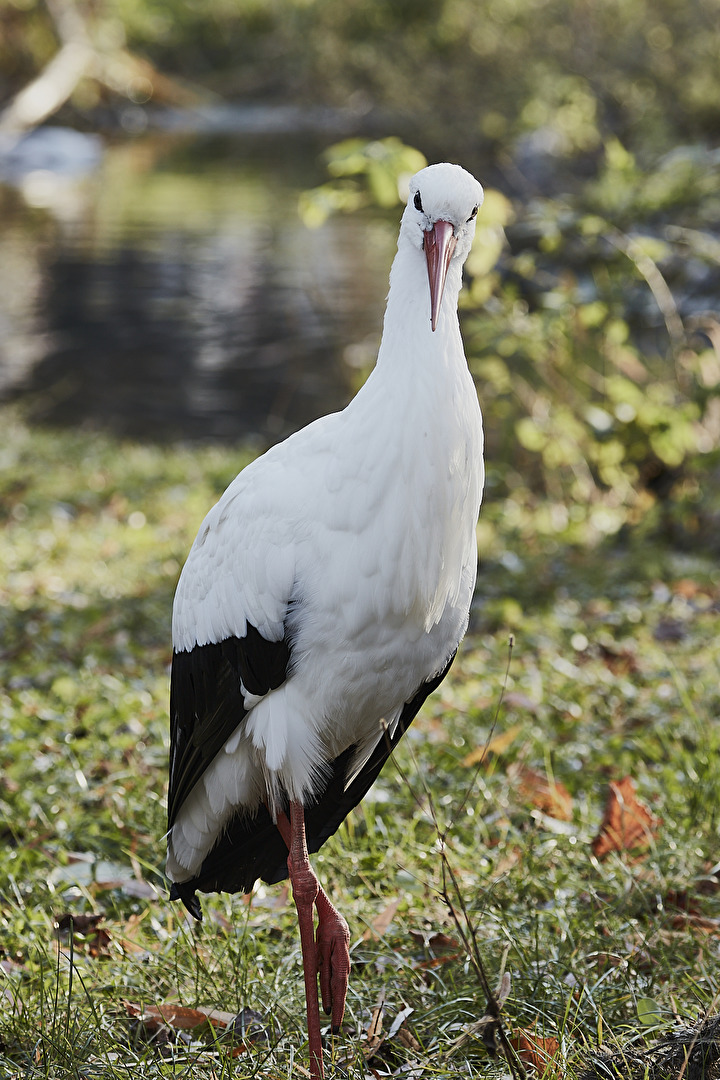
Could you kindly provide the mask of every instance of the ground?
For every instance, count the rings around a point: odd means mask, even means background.
[[[530,1068],[578,1076],[590,1051],[622,1044],[640,1048],[679,1021],[689,1024],[716,1010],[720,908],[718,759],[720,575],[711,557],[679,551],[636,528],[584,546],[532,526],[543,505],[529,501],[521,514],[491,492],[482,516],[479,586],[468,636],[450,676],[427,704],[371,794],[314,860],[322,881],[351,924],[353,966],[345,1034],[333,1044],[337,1074],[456,1077],[508,1071],[502,1058],[490,1059],[479,1026],[487,1005],[473,956],[478,956],[493,991],[505,971],[503,1027]],[[1,478],[0,812],[4,855],[0,872],[0,1077],[298,1076],[306,1062],[303,995],[294,909],[284,886],[259,888],[252,898],[208,897],[200,929],[167,896],[163,879],[170,607],[181,563],[203,514],[248,457],[236,448],[155,447],[113,442],[101,434],[30,430],[16,413],[5,411]]]

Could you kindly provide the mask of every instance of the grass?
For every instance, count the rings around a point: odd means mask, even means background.
[[[427,704],[372,793],[313,861],[351,925],[353,966],[345,1034],[333,1047],[336,1076],[385,1075],[406,1068],[415,1077],[464,1077],[508,1070],[502,1059],[492,1061],[474,1026],[486,1011],[485,997],[442,893],[441,833],[459,891],[454,901],[464,929],[477,943],[491,987],[505,970],[512,980],[504,1011],[506,1029],[558,1040],[562,1075],[578,1076],[587,1052],[616,1044],[641,1046],[680,1017],[688,1023],[717,1008],[720,901],[718,814],[720,803],[718,638],[720,575],[713,560],[661,547],[635,528],[621,542],[588,550],[534,531],[532,509],[511,529],[502,502],[483,510],[483,559],[470,632],[451,676]],[[95,434],[29,430],[15,413],[5,411],[2,455],[0,770],[0,1077],[293,1077],[307,1066],[298,943],[292,902],[281,886],[258,889],[250,904],[242,897],[208,897],[201,929],[167,901],[162,879],[170,608],[178,571],[204,512],[248,457],[238,450],[125,445]],[[637,848],[593,856],[610,785],[629,775],[654,821]],[[259,1034],[245,1042],[207,1024],[191,1029],[160,1022],[151,1010],[167,1002],[237,1014],[245,1007],[260,1015]],[[368,1025],[377,1003],[384,1002],[384,1043],[368,1061]],[[55,924],[67,914],[102,918],[62,933]],[[403,1027],[390,1035],[393,1020],[409,1008]],[[129,1015],[127,1002],[144,1009],[144,1020]]]

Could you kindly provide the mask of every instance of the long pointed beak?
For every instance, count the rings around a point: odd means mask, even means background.
[[[449,264],[457,243],[452,224],[442,220],[438,220],[431,230],[425,232],[423,244],[427,262],[431,301],[431,328],[435,332],[443,295]]]

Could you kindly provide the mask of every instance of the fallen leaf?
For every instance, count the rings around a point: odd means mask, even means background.
[[[508,779],[517,786],[518,794],[551,818],[563,821],[572,820],[573,801],[569,791],[563,784],[522,764],[514,764],[508,771]]]
[[[378,1064],[396,1063],[397,1051],[393,1043],[393,1039],[414,1052],[421,1050],[420,1045],[412,1034],[404,1027],[405,1022],[414,1010],[408,1006],[404,1006],[393,1020],[386,1035],[382,1033],[385,1004],[384,992],[373,1010],[371,1019],[366,1031],[366,1039],[363,1049],[363,1055],[367,1066],[377,1075],[373,1066],[373,1060]]]
[[[98,924],[104,917],[102,913],[90,915],[82,914],[65,913],[55,918],[55,927],[58,933],[63,934],[67,934],[71,931],[81,934],[86,935],[92,932],[96,929]]]
[[[694,928],[712,933],[720,931],[720,920],[706,915],[702,909],[700,897],[710,895],[717,891],[717,880],[713,878],[703,878],[696,882],[696,892],[690,893],[687,889],[669,890],[663,900],[663,906],[671,915],[671,924],[674,928],[681,929],[685,927]]]
[[[698,914],[677,913],[671,920],[672,927],[677,930],[692,929],[714,934],[720,932],[720,919],[705,916]]]
[[[407,1049],[415,1053],[422,1053],[422,1047],[413,1034],[405,1027],[401,1027],[397,1034],[398,1041]]]
[[[110,933],[103,928],[99,928],[95,932],[88,940],[87,945],[88,954],[92,957],[97,959],[111,956],[110,945],[112,939]]]
[[[430,951],[436,956],[452,953],[455,953],[461,949],[460,943],[455,939],[441,932],[426,932],[415,930],[410,930],[410,937],[424,948]]]
[[[720,888],[720,879],[718,875],[720,871],[720,865],[716,864],[707,868],[705,873],[696,882],[696,887],[698,894],[706,896],[712,896],[716,894]]]
[[[410,1006],[406,1006],[395,1016],[388,1033],[388,1038],[393,1038],[398,1032],[403,1025],[406,1019],[413,1013],[414,1009]]]
[[[616,675],[624,675],[633,674],[638,671],[638,666],[635,654],[630,649],[617,647],[615,644],[603,643],[599,643],[599,652],[602,659],[610,671]]]
[[[672,889],[667,892],[663,900],[663,906],[667,909],[681,912],[686,915],[699,916],[702,914],[698,901],[685,889]]]
[[[558,1075],[556,1058],[560,1048],[558,1040],[552,1037],[543,1037],[518,1028],[508,1039],[509,1043],[517,1053],[521,1061],[536,1072],[539,1077],[549,1074]]]
[[[149,1043],[162,1048],[173,1042],[176,1038],[174,1031],[169,1025],[165,1023],[158,1011],[149,1008],[146,1012],[143,1007],[126,1001],[124,1003],[130,1023],[130,1029],[133,1040],[142,1043]]]
[[[188,1008],[174,1003],[167,1003],[159,1005],[141,1005],[125,1001],[124,1003],[128,1016],[141,1021],[150,1030],[163,1024],[167,1025],[176,1030],[191,1030],[214,1018],[220,1026],[226,1026],[227,1021],[220,1021],[221,1014],[216,1010]],[[231,1013],[230,1020],[234,1019]]]
[[[384,991],[378,1003],[373,1009],[370,1022],[367,1028],[366,1033],[368,1044],[368,1050],[374,1052],[381,1040],[385,1002],[384,1004]]]
[[[362,940],[378,939],[382,937],[390,926],[401,902],[401,897],[396,897],[388,903],[384,909],[379,913],[368,928],[367,927],[362,936]]]
[[[663,1014],[661,1008],[654,999],[646,997],[638,997],[636,1004],[638,1019],[641,1025],[646,1026],[659,1026],[663,1024],[664,1020]]]
[[[506,751],[513,742],[522,729],[522,725],[517,724],[498,734],[482,745],[475,748],[462,760],[462,764],[467,767],[483,762],[489,754],[499,755]]]
[[[600,860],[613,851],[629,851],[648,847],[660,824],[660,820],[653,816],[649,809],[637,799],[634,781],[628,776],[617,782],[610,782],[610,789],[600,830],[592,843],[592,853]]]
[[[263,1042],[268,1043],[277,1037],[277,1031],[275,1023],[259,1012],[248,1007],[243,1007],[239,1013],[234,1016],[227,1013],[222,1013],[218,1010],[207,1010],[209,1021],[215,1025],[220,1026],[227,1025],[228,1034],[241,1037],[245,1045]]]
[[[81,951],[96,959],[110,957],[110,946],[112,939],[110,931],[98,925],[104,917],[102,913],[90,915],[82,914],[65,913],[55,919],[55,928],[58,939],[63,940],[69,940],[72,934],[72,946],[74,950]]]

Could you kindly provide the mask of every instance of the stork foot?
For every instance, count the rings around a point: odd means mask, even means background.
[[[316,955],[323,1009],[331,1018],[331,1028],[334,1035],[339,1033],[344,1014],[351,965],[349,951],[350,934],[347,922],[332,904],[320,886],[314,903],[318,913],[318,924],[316,942]]]

